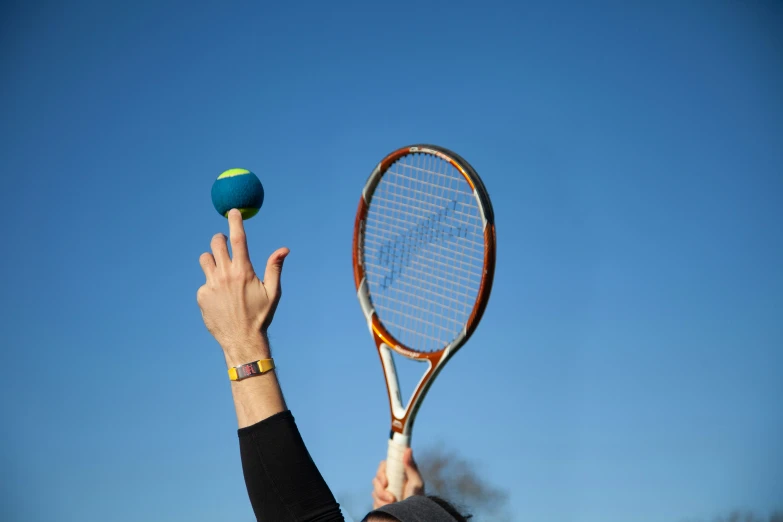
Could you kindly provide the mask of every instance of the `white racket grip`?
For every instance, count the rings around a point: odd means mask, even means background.
[[[404,437],[404,441],[397,441],[393,439],[389,439],[388,450],[386,464],[386,473],[388,481],[388,485],[387,490],[393,494],[397,501],[403,500],[402,496],[405,477],[405,472],[403,462],[403,454],[407,446],[407,437]]]

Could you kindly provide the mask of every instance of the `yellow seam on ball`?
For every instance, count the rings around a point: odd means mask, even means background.
[[[248,219],[256,215],[260,209],[256,208],[240,208],[236,209],[239,210],[243,217],[243,219]],[[228,217],[230,210],[224,214],[224,217],[228,218]]]
[[[235,168],[236,169],[231,169],[227,170],[221,174],[219,175],[217,179],[219,179],[236,176],[239,175],[250,174],[250,171],[249,171],[245,169],[241,169]]]

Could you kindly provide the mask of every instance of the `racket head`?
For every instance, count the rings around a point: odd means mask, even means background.
[[[485,186],[473,167],[456,153],[435,145],[420,144],[400,148],[385,157],[370,174],[359,201],[354,228],[353,247],[354,277],[359,300],[378,347],[382,343],[406,357],[439,363],[444,354],[449,357],[466,342],[475,330],[487,305],[494,277],[496,250],[494,212]]]

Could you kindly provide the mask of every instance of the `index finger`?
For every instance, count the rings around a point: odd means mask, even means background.
[[[232,261],[234,262],[250,264],[245,231],[244,230],[243,219],[240,211],[236,209],[231,209],[228,215],[230,240],[232,249]]]
[[[386,460],[380,462],[376,475],[384,489],[388,486],[388,480],[386,474]]]

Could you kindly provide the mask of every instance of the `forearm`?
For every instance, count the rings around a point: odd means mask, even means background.
[[[275,370],[266,373],[237,381],[231,381],[231,387],[239,428],[250,426],[270,417],[287,409]],[[224,347],[224,351],[227,367],[234,367],[258,360],[271,358],[271,351],[266,335],[259,334],[258,338],[249,340],[237,346],[230,346]]]
[[[238,430],[243,471],[250,500],[258,521],[292,522],[342,522],[343,518],[338,505],[308,452],[290,411],[286,411],[268,418],[261,422]]]

